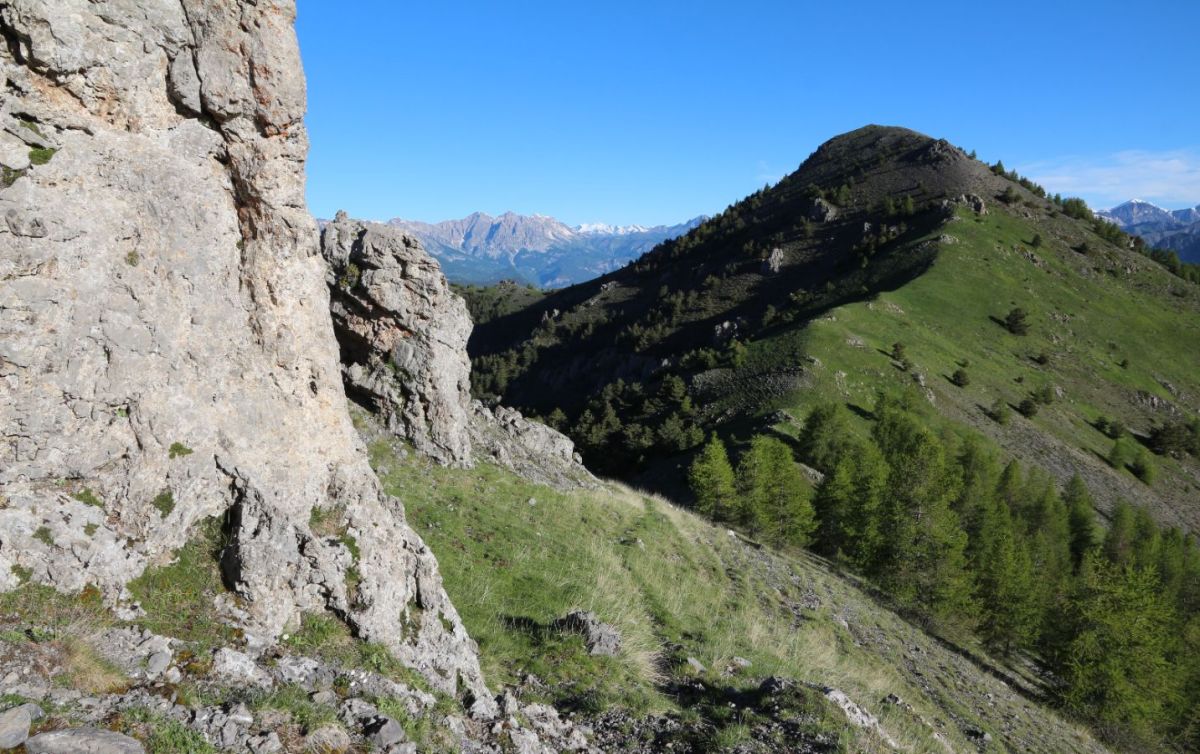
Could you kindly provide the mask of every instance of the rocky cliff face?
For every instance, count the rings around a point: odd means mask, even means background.
[[[342,213],[322,231],[322,252],[329,266],[327,279],[331,292],[331,310],[341,351],[347,389],[367,404],[391,431],[411,441],[419,451],[447,464],[470,465],[471,457],[468,418],[470,364],[466,348],[472,324],[464,302],[451,291],[436,261],[424,253],[416,239],[388,226],[357,222]]]
[[[437,261],[427,254],[417,239],[396,227],[353,220],[342,212],[322,230],[322,252],[327,263],[332,316],[341,351],[346,389],[378,417],[388,431],[413,443],[416,449],[446,465],[471,466],[477,458],[486,458],[539,483],[568,487],[595,483],[574,452],[573,442],[560,433],[504,407],[490,408],[470,399],[470,364],[466,346],[473,326],[464,302],[450,288]]]
[[[269,643],[305,611],[332,610],[448,692],[460,684],[489,706],[474,647],[443,591],[433,556],[406,524],[400,503],[382,494],[348,418],[316,229],[304,205],[305,89],[293,28],[292,0],[108,0],[15,0],[0,2],[0,163],[0,444],[0,589],[31,579],[71,592],[92,584],[130,614],[123,585],[186,541],[193,523],[227,513],[232,543],[222,557],[231,598],[222,605],[227,617],[244,627],[251,647]],[[334,510],[361,557],[334,538],[316,536],[307,525],[313,509]],[[360,578],[351,590],[345,577],[352,566]]]

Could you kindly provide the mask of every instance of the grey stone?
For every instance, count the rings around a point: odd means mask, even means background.
[[[389,717],[379,717],[374,720],[363,729],[368,742],[376,748],[383,749],[406,740],[406,734],[402,726],[396,721]]]
[[[763,260],[762,269],[762,274],[774,274],[779,272],[782,268],[784,258],[784,254],[781,248],[774,247],[767,258]]]
[[[686,663],[696,674],[703,674],[707,672],[707,668],[697,659],[693,657],[689,657],[686,659]]]
[[[560,630],[582,634],[590,655],[615,656],[621,651],[621,637],[619,632],[614,626],[600,621],[596,615],[589,611],[575,610],[555,621],[554,626]]]
[[[131,737],[108,730],[88,727],[47,732],[29,738],[25,743],[27,754],[144,754],[145,750],[141,743]]]
[[[215,679],[237,687],[256,687],[265,688],[270,687],[273,683],[269,675],[257,665],[253,658],[246,654],[230,648],[220,648],[214,652],[210,675]]]
[[[838,214],[837,208],[826,200],[819,198],[815,198],[810,205],[808,212],[809,219],[819,222],[824,222],[832,220],[836,218]]]
[[[246,745],[247,749],[253,754],[277,754],[283,751],[284,747],[277,733],[272,731],[253,736],[248,738]]]
[[[14,748],[23,743],[27,739],[30,726],[35,719],[34,710],[39,718],[42,710],[35,704],[25,704],[7,710],[0,714],[0,749]]]
[[[465,347],[473,326],[464,302],[450,288],[436,260],[426,253],[416,238],[395,227],[353,220],[340,211],[322,230],[322,253],[327,262],[332,318],[341,349],[343,375],[348,391],[364,400],[389,432],[412,443],[418,451],[446,465],[471,466],[477,457],[486,458],[536,482],[561,486],[593,486],[597,481],[576,461],[573,443],[562,434],[506,408],[491,409],[470,399],[470,361]]]

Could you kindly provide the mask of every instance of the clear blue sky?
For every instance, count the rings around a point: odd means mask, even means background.
[[[1134,196],[1176,208],[1200,203],[1200,0],[972,2],[631,2],[436,2],[299,0],[298,32],[308,80],[310,137],[309,202],[314,215],[328,216],[341,207],[357,217],[444,220],[477,211],[549,214],[568,222],[671,223],[716,210],[795,169],[824,139],[868,123],[904,125],[953,142],[1040,179],[1053,191],[1080,195],[1100,207]]]

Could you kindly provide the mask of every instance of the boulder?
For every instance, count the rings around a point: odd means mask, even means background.
[[[26,741],[32,722],[42,716],[42,709],[37,704],[23,704],[0,713],[0,750],[15,748]]]
[[[24,741],[27,754],[146,754],[142,744],[131,737],[108,730],[90,727],[85,727],[41,733]]]
[[[822,198],[814,198],[811,203],[808,210],[807,215],[809,219],[818,222],[826,222],[835,219],[838,214],[837,209],[834,205]]]
[[[581,634],[590,655],[615,656],[621,651],[621,635],[614,626],[600,621],[596,615],[590,611],[574,610],[554,622],[554,627],[562,631]]]
[[[364,734],[368,742],[377,749],[385,749],[406,740],[406,734],[402,726],[396,721],[390,717],[382,716],[371,721],[364,729]]]
[[[765,275],[778,273],[781,269],[784,261],[784,254],[781,248],[774,247],[767,258],[763,260],[761,272]]]

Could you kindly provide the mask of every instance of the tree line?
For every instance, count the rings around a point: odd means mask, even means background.
[[[700,511],[777,544],[807,547],[871,579],[907,614],[950,639],[972,634],[999,656],[1026,655],[1040,664],[1060,706],[1093,724],[1106,739],[1126,746],[1170,745],[1187,750],[1200,749],[1200,548],[1193,536],[1157,525],[1147,511],[1122,502],[1112,510],[1107,530],[1100,527],[1086,483],[1077,475],[1062,489],[1047,474],[1012,461],[1004,465],[979,439],[949,443],[929,428],[906,400],[882,396],[875,409],[869,437],[857,437],[846,409],[837,403],[814,408],[797,443],[800,459],[824,475],[809,498],[791,447],[773,437],[755,437],[734,467],[723,442],[713,434],[692,464],[689,479]]]

